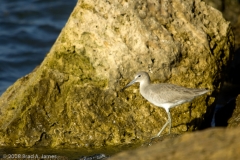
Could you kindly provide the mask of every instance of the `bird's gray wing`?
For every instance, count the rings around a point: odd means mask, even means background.
[[[187,88],[171,84],[164,83],[160,84],[154,84],[150,86],[149,85],[148,92],[148,100],[149,98],[158,103],[169,103],[169,102],[173,103],[184,100],[188,101],[192,100],[195,96],[190,88]]]

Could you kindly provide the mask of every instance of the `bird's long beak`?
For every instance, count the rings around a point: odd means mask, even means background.
[[[120,90],[123,91],[130,86],[135,83],[137,79],[132,80],[130,83],[129,83],[123,88]]]

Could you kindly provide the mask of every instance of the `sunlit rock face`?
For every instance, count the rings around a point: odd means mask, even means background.
[[[5,146],[41,146],[74,148],[81,147],[97,147],[132,143],[137,142],[156,135],[166,121],[167,117],[165,111],[147,102],[139,93],[137,85],[120,93],[120,89],[129,82],[137,71],[143,70],[149,73],[153,83],[162,82],[172,83],[191,88],[207,88],[213,91],[219,88],[223,72],[228,63],[230,52],[233,48],[234,37],[229,22],[225,21],[220,12],[198,0],[183,1],[179,0],[170,1],[166,0],[156,1],[122,1],[80,0],[77,4],[64,28],[50,51],[45,58],[41,65],[32,72],[14,83],[0,98],[0,145]],[[210,94],[198,98],[192,102],[172,109],[172,133],[180,133],[198,129],[204,119],[207,109],[215,100]]]

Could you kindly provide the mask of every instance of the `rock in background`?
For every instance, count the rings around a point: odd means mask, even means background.
[[[156,135],[166,120],[166,112],[150,104],[140,96],[138,89],[133,87],[122,93],[118,91],[133,78],[133,74],[140,70],[148,71],[154,82],[168,82],[192,88],[208,88],[213,91],[221,87],[222,73],[226,68],[234,42],[234,38],[230,25],[222,16],[220,12],[198,0],[183,1],[179,0],[169,1],[163,0],[159,1],[134,1],[130,2],[120,1],[95,1],[87,0],[78,2],[67,23],[50,51],[40,66],[31,73],[20,79],[5,92],[0,98],[0,144],[15,146],[42,146],[75,148],[80,147],[98,147],[109,145],[127,144],[142,140]],[[196,99],[190,107],[188,104],[172,109],[173,133],[180,133],[198,129],[202,122],[207,109],[214,101],[213,97],[209,98],[205,95]]]
[[[227,72],[225,74],[224,85],[222,85],[220,92],[216,101],[217,105],[215,112],[215,126],[226,126],[231,127],[239,125],[239,105],[240,83],[240,76],[239,72],[240,68],[240,1],[238,0],[204,0],[206,3],[221,11],[225,19],[231,22],[231,24],[235,39],[235,50]]]

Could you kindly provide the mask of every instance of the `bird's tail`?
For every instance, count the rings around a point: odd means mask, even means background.
[[[210,91],[211,90],[203,89],[198,89],[194,92],[199,96],[202,95]]]

